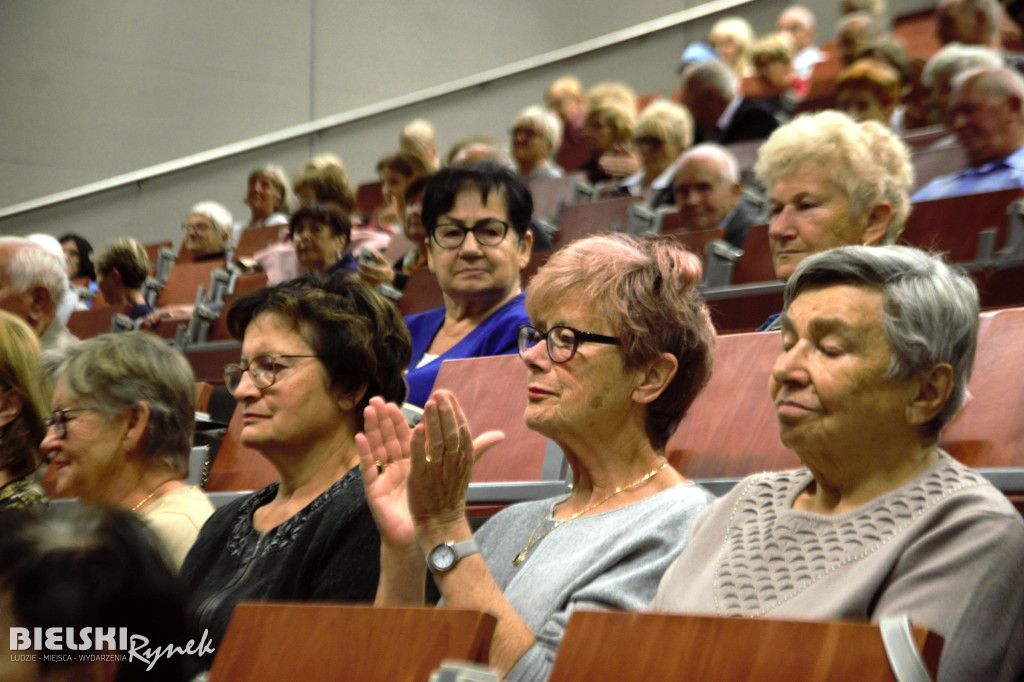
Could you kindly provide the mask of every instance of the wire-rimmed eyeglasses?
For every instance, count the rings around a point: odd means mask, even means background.
[[[264,353],[240,363],[231,363],[224,367],[223,374],[227,388],[234,394],[239,385],[243,374],[247,371],[255,387],[259,389],[267,389],[276,383],[278,371],[290,368],[278,362],[282,359],[303,358],[315,358],[319,356],[312,354],[284,354]]]
[[[614,337],[586,332],[562,325],[553,327],[546,332],[542,332],[531,325],[523,325],[518,328],[517,344],[520,356],[543,340],[546,344],[548,356],[553,362],[561,364],[567,362],[572,359],[581,343],[597,343],[611,345],[621,345],[621,340]]]
[[[73,420],[66,416],[71,413],[84,411],[101,410],[99,406],[84,406],[80,407],[61,408],[55,410],[43,421],[46,429],[54,428],[58,439],[63,440],[67,437],[68,429],[68,423]]]

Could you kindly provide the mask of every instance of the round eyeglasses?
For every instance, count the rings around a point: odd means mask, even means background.
[[[277,354],[268,353],[258,355],[247,361],[229,364],[224,367],[223,374],[227,388],[233,393],[238,389],[243,373],[248,372],[255,387],[259,389],[266,389],[270,387],[276,382],[278,372],[289,367],[278,362],[282,359],[303,358],[317,358],[317,355],[307,354]]]
[[[614,337],[586,332],[562,325],[553,327],[546,332],[542,332],[529,325],[523,325],[518,328],[517,344],[520,356],[541,342],[545,340],[548,355],[552,362],[562,364],[572,359],[581,343],[597,343],[611,345],[621,345],[621,341]]]
[[[486,218],[470,226],[450,218],[445,218],[443,223],[439,221],[430,237],[441,247],[448,250],[458,248],[464,243],[467,233],[472,233],[478,244],[485,246],[497,246],[504,240],[509,228],[509,223],[496,218]]]
[[[54,428],[58,439],[63,440],[67,437],[68,431],[68,423],[72,421],[67,415],[72,413],[84,411],[101,410],[99,406],[85,406],[81,407],[63,408],[55,410],[44,420],[44,424],[47,430]]]

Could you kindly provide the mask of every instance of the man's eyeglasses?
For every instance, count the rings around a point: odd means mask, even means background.
[[[190,229],[201,233],[208,232],[216,228],[212,223],[204,223],[200,222],[192,223],[186,222],[181,225],[182,232],[187,233]]]
[[[227,388],[234,393],[239,386],[243,373],[248,372],[255,387],[259,389],[265,389],[270,387],[276,382],[278,372],[289,367],[278,362],[282,359],[303,358],[317,358],[317,355],[307,354],[276,354],[268,353],[256,356],[245,362],[228,364],[224,367],[223,374]]]
[[[483,246],[497,246],[504,240],[509,228],[509,223],[495,218],[486,218],[469,227],[460,221],[450,218],[446,218],[437,224],[431,236],[434,241],[443,249],[456,249],[462,245],[468,233],[473,233],[477,243]]]
[[[548,355],[552,362],[562,364],[572,359],[581,343],[597,343],[611,345],[621,345],[620,339],[613,337],[585,332],[566,326],[554,326],[546,332],[542,332],[530,325],[523,325],[518,328],[517,344],[520,356],[541,342],[545,340]]]
[[[58,439],[62,440],[67,437],[68,429],[68,423],[73,420],[66,415],[77,412],[96,410],[102,410],[97,406],[86,406],[82,407],[63,408],[55,410],[44,420],[44,424],[47,430],[54,428]]]

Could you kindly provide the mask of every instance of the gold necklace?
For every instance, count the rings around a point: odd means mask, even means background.
[[[136,512],[141,508],[154,497],[159,489],[169,481],[165,481],[161,483],[139,502],[131,508],[131,512]]]
[[[618,487],[611,493],[597,502],[590,505],[580,511],[574,513],[567,519],[554,520],[554,524],[539,536],[535,538],[537,532],[546,519],[553,518],[554,508],[549,515],[541,517],[541,518],[533,529],[524,550],[515,556],[513,560],[513,565],[518,566],[523,563],[534,546],[542,540],[555,529],[568,522],[578,518],[607,502],[618,494],[637,488],[655,476],[668,465],[666,461],[637,480],[623,487]]]

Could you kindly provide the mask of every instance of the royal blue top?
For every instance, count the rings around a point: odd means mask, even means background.
[[[517,342],[518,326],[529,323],[529,318],[525,310],[525,294],[521,293],[492,314],[449,350],[423,366],[417,367],[443,323],[445,315],[444,307],[408,316],[406,320],[413,342],[412,358],[407,376],[409,391],[407,402],[422,407],[430,396],[439,369],[443,360],[509,354],[517,352]]]

